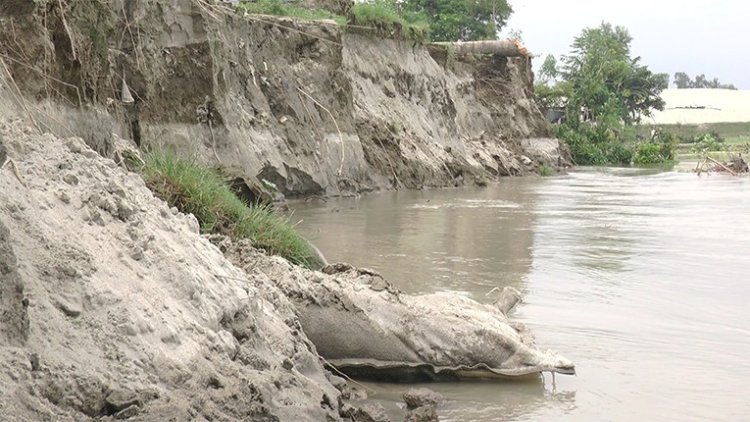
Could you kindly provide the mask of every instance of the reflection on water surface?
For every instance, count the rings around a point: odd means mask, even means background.
[[[539,346],[554,349],[576,362],[578,377],[557,376],[554,391],[549,374],[544,382],[430,384],[429,388],[443,393],[449,400],[439,411],[442,420],[750,420],[750,401],[745,397],[750,386],[750,306],[750,179],[718,175],[700,177],[687,173],[611,169],[581,171],[557,178],[508,178],[489,188],[386,193],[319,203],[295,205],[295,218],[303,220],[300,227],[325,253],[330,261],[344,261],[376,269],[407,292],[454,291],[485,302],[492,287],[511,285],[525,292],[525,301],[516,309],[515,318],[527,323],[536,334]],[[400,393],[411,386],[375,384],[373,397],[396,413]]]

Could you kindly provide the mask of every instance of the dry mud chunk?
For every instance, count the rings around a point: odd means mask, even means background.
[[[439,406],[444,400],[443,396],[431,390],[424,388],[413,388],[404,393],[403,396],[404,401],[407,405],[407,409],[414,409],[425,406]]]
[[[404,422],[438,422],[439,420],[435,407],[430,405],[426,405],[409,411],[404,419]]]

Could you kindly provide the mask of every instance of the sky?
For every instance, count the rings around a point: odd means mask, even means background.
[[[641,56],[643,64],[647,65],[653,72],[673,74],[680,71],[688,73],[691,77],[703,73],[710,79],[716,77],[723,83],[731,83],[741,89],[750,89],[750,1],[734,0],[701,1],[697,0],[669,1],[657,0],[507,0],[515,10],[505,29],[520,30],[523,42],[534,55],[542,55],[534,60],[536,70],[548,53],[557,57],[570,51],[569,47],[575,37],[580,34],[583,28],[597,26],[603,21],[626,27],[633,38],[631,45],[631,56]]]

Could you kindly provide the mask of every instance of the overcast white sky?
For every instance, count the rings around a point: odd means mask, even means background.
[[[734,0],[714,0],[710,1],[688,0],[676,1],[646,0],[508,0],[514,11],[506,28],[521,30],[524,43],[533,53],[544,56],[535,60],[535,67],[539,66],[547,54],[551,53],[558,57],[569,52],[569,46],[583,28],[597,26],[603,21],[626,27],[633,38],[631,49],[633,56],[642,56],[642,63],[648,66],[652,71],[669,73],[673,78],[674,72],[683,71],[693,76],[704,72],[708,78],[718,77],[722,83],[732,83],[740,89],[750,89],[750,1]]]

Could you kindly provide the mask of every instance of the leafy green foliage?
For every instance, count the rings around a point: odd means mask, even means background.
[[[630,58],[630,44],[632,38],[624,27],[614,27],[607,23],[602,23],[598,28],[585,28],[580,36],[576,37],[572,45],[572,54],[563,58],[562,78],[571,84],[568,119],[580,119],[580,110],[585,110],[591,120],[611,122],[621,121],[628,124],[640,121],[641,116],[650,116],[652,109],[663,110],[664,104],[659,95],[668,85],[668,74],[654,74],[645,66],[640,65],[640,57]]]
[[[429,20],[431,39],[435,41],[460,41],[491,39],[496,39],[499,31],[505,25],[513,10],[506,0],[404,0],[401,4],[402,10],[426,16]]]
[[[717,151],[722,149],[721,143],[723,143],[723,139],[717,134],[709,133],[705,133],[697,137],[692,140],[693,144],[691,148],[692,151],[698,153],[704,153],[713,151]]]
[[[313,20],[318,19],[331,19],[335,21],[340,25],[346,25],[346,18],[332,13],[328,11],[319,9],[308,9],[296,6],[292,3],[283,2],[282,0],[260,0],[252,2],[240,2],[237,7],[241,10],[251,14],[263,14],[281,16],[287,16],[296,18]]]
[[[579,165],[593,165],[597,166],[612,165],[629,165],[633,155],[632,149],[619,139],[614,131],[603,126],[597,126],[589,124],[580,124],[576,130],[567,125],[563,124],[557,127],[557,136],[566,141],[570,148],[574,162]]]
[[[565,108],[568,95],[567,87],[563,83],[559,83],[552,86],[542,83],[537,83],[534,88],[534,95],[536,103],[542,110],[557,109]]]
[[[710,80],[703,74],[697,75],[693,80],[689,75],[684,72],[677,72],[674,76],[674,81],[675,85],[678,89],[699,88],[722,89],[738,90],[733,84],[722,84],[716,77]]]
[[[406,10],[393,0],[378,0],[366,3],[355,3],[348,17],[337,15],[323,9],[311,9],[295,6],[295,2],[285,2],[281,0],[258,0],[256,1],[244,1],[238,4],[238,9],[247,13],[294,17],[295,18],[312,20],[319,19],[333,19],[338,25],[354,29],[362,27],[374,30],[378,35],[394,38],[404,38],[423,42],[429,40],[429,23],[426,16]]]
[[[655,164],[669,162],[675,159],[675,150],[678,140],[676,136],[670,133],[659,132],[650,142],[641,143],[636,145],[633,158],[634,164]]]
[[[549,177],[554,175],[555,174],[555,170],[553,168],[546,165],[541,165],[537,170],[537,172],[540,176],[545,177]]]
[[[497,39],[497,34],[507,21],[512,11],[506,0],[374,0],[355,3],[348,17],[343,17],[324,10],[313,10],[304,8],[282,0],[261,0],[253,1],[243,0],[238,6],[239,10],[254,14],[263,14],[294,17],[304,19],[333,19],[340,25],[346,25],[355,30],[359,27],[373,28],[378,34],[389,37],[412,39],[421,42],[431,39],[438,41]]]
[[[370,27],[376,29],[380,33],[389,36],[397,34],[405,38],[412,39],[422,42],[429,40],[430,30],[430,24],[425,16],[415,12],[406,10],[399,4],[392,0],[378,0],[378,1],[366,3],[356,3],[352,9],[351,20],[351,25]]]
[[[723,122],[721,123],[706,123],[698,125],[694,124],[664,124],[656,126],[644,125],[638,126],[641,135],[645,137],[653,130],[660,130],[674,134],[682,143],[691,144],[698,142],[706,133],[710,134],[724,147],[750,144],[750,122]]]
[[[540,69],[538,77],[543,81],[545,85],[553,81],[557,78],[559,73],[557,67],[557,61],[553,54],[549,54],[545,59]]]
[[[230,190],[214,172],[191,162],[164,153],[151,153],[147,158],[142,169],[143,178],[154,194],[185,213],[192,213],[197,219],[203,233],[220,233],[228,235],[234,239],[251,239],[254,245],[272,254],[283,256],[292,262],[312,268],[321,264],[306,240],[297,233],[289,221],[277,215],[271,209],[261,206],[248,207]]]

